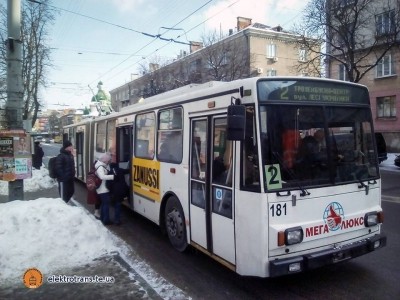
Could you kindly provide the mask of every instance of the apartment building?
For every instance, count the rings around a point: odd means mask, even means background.
[[[221,81],[226,81],[257,76],[318,76],[317,72],[303,68],[309,57],[307,52],[299,43],[299,37],[283,30],[280,26],[272,27],[257,23],[253,23],[250,18],[237,17],[237,29],[231,31],[223,38],[210,36],[211,42],[207,43],[191,42],[190,51],[182,51],[177,59],[161,67],[155,64],[149,66],[150,72],[123,85],[110,91],[112,107],[117,111],[122,107],[136,103],[142,99],[189,84],[198,84],[214,80]]]
[[[361,79],[359,83],[366,85],[370,92],[370,99],[374,122],[375,131],[380,132],[384,135],[389,151],[400,152],[400,121],[399,117],[400,107],[400,77],[400,19],[399,15],[400,5],[399,0],[358,0],[331,0],[331,5],[337,11],[341,9],[345,17],[349,16],[348,25],[357,29],[348,31],[348,35],[354,34],[354,44],[345,46],[354,46],[355,51],[345,53],[355,56],[354,61],[358,63],[358,70],[364,72],[369,66],[373,66]],[[336,60],[328,60],[327,77],[342,80],[349,80],[345,65]],[[331,47],[327,47],[327,51],[340,58],[344,58],[343,54]],[[352,22],[350,12],[357,12],[358,23]],[[365,5],[365,8],[358,10],[354,9],[354,5]],[[328,32],[334,40],[335,33]],[[337,39],[337,45],[341,46],[341,41]]]

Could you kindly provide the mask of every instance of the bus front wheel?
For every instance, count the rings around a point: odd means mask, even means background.
[[[181,252],[183,252],[187,247],[186,228],[185,224],[185,220],[183,210],[179,201],[174,195],[167,200],[165,211],[165,226],[168,236],[170,242],[174,248]]]

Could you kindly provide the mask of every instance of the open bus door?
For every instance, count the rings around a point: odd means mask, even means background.
[[[192,242],[204,248],[209,252],[216,255],[235,265],[234,212],[234,195],[233,191],[234,165],[235,160],[232,141],[227,140],[227,117],[218,115],[205,118],[197,118],[191,120],[191,135],[190,182],[189,186],[190,196],[190,224],[191,236]]]
[[[132,125],[127,125],[125,126],[117,127],[116,146],[116,152],[118,164],[121,169],[127,169],[131,170],[131,160],[133,151],[133,137],[132,132],[133,128]],[[128,200],[129,205],[133,210],[133,198],[131,182],[131,172],[130,170],[129,174],[125,175],[125,179],[130,189],[130,196]]]
[[[76,155],[76,177],[80,179],[80,180],[84,180],[84,141],[85,135],[84,131],[81,131],[76,133],[76,143],[75,147]]]

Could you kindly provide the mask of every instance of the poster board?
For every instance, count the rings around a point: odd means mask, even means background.
[[[26,134],[24,130],[4,130],[0,132],[0,180],[9,181],[13,181],[17,179],[27,179],[32,177],[32,142],[29,134]]]

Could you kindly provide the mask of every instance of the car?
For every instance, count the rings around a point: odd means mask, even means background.
[[[400,167],[400,155],[397,155],[395,159],[394,160],[394,164],[398,167]]]
[[[380,163],[385,160],[387,160],[387,154],[386,143],[382,133],[375,133],[376,142],[377,146],[378,157],[379,163]]]

